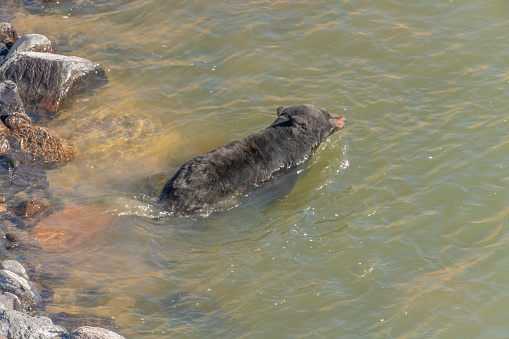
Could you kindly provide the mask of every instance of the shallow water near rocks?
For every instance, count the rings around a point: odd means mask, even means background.
[[[78,158],[63,168],[47,172],[49,193],[67,206],[85,205],[97,216],[98,228],[59,251],[32,249],[10,254],[33,267],[56,294],[46,310],[114,318],[118,332],[128,338],[244,338],[423,337],[505,337],[508,331],[509,238],[508,141],[509,67],[508,60],[509,4],[506,0],[482,1],[435,0],[414,4],[404,0],[374,1],[239,1],[84,0],[49,2],[13,0],[14,26],[22,32],[44,34],[54,42],[59,53],[84,57],[104,66],[110,82],[98,91],[72,98],[48,126],[63,135],[78,150]],[[233,209],[209,215],[184,218],[163,217],[153,201],[164,182],[188,159],[268,126],[275,118],[276,107],[310,102],[347,117],[347,128],[330,137],[297,173],[297,181],[251,195]],[[105,227],[104,215],[116,217]]]

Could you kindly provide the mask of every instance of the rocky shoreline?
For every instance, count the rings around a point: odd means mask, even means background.
[[[65,165],[77,156],[76,149],[56,132],[36,124],[56,117],[62,104],[68,96],[84,90],[100,86],[108,80],[101,65],[82,58],[57,54],[52,43],[47,37],[37,34],[22,34],[8,23],[0,23],[0,218],[5,239],[5,249],[11,250],[23,245],[23,239],[42,220],[54,213],[58,213],[63,207],[49,197],[33,196],[33,191],[44,191],[47,186],[46,171]],[[70,331],[45,315],[42,295],[42,285],[31,280],[22,264],[14,260],[6,260],[0,263],[0,338],[109,338],[116,339],[124,337],[102,327],[82,326]]]

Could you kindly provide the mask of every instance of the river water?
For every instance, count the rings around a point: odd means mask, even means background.
[[[68,217],[61,227],[73,228],[77,224],[92,228],[84,241],[71,242],[62,249],[26,251],[24,260],[37,269],[56,294],[46,310],[51,313],[65,312],[114,319],[117,332],[128,338],[236,338],[439,337],[506,337],[509,330],[509,189],[508,131],[509,79],[509,3],[505,0],[355,1],[253,1],[75,0],[45,1],[12,0],[13,25],[22,32],[44,34],[54,42],[59,53],[80,56],[102,64],[110,82],[98,91],[69,99],[58,117],[48,123],[78,149],[78,158],[62,168],[48,172],[48,193],[68,206],[87,206],[81,216]],[[236,208],[206,216],[175,218],[163,216],[153,201],[164,182],[188,159],[266,127],[275,119],[276,107],[310,102],[347,117],[347,128],[330,137],[298,171],[242,199]]]

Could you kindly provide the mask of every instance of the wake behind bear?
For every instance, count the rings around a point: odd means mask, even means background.
[[[277,119],[268,127],[258,132],[196,157],[185,163],[169,181],[164,186],[159,198],[160,203],[172,214],[177,215],[188,214],[192,212],[209,212],[221,206],[234,198],[243,194],[249,189],[260,185],[266,182],[279,172],[299,165],[309,158],[323,141],[332,134],[344,128],[346,119],[342,116],[328,113],[325,109],[312,105],[299,105],[285,108],[280,106],[277,110]]]

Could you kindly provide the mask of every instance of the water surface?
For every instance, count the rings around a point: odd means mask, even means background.
[[[87,58],[104,66],[110,83],[92,94],[69,99],[58,118],[48,123],[78,149],[79,157],[64,168],[48,172],[49,193],[67,206],[88,205],[88,219],[100,220],[99,232],[64,250],[27,252],[25,260],[39,271],[56,294],[46,311],[94,315],[114,319],[119,333],[128,338],[187,338],[488,337],[505,337],[509,330],[509,249],[506,243],[509,233],[508,151],[509,56],[509,3],[504,0],[481,1],[437,0],[415,3],[401,0],[375,1],[252,1],[74,0],[54,2],[11,0],[15,13],[12,24],[23,33],[42,33],[54,41],[59,53]],[[310,102],[347,117],[347,128],[329,138],[295,174],[298,178],[251,195],[233,209],[205,217],[163,218],[153,201],[163,183],[188,159],[266,127],[275,119],[276,107]],[[117,216],[113,222],[101,222],[105,212]]]

